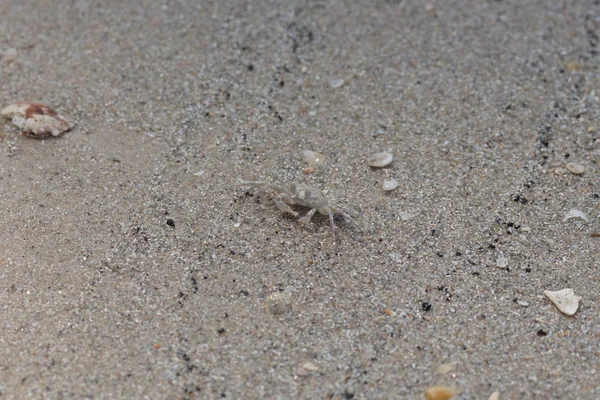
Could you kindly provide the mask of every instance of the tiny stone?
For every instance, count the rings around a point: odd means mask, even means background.
[[[521,300],[517,302],[517,304],[523,307],[529,307],[529,302]]]
[[[555,172],[556,175],[564,175],[565,171],[565,169],[561,167],[557,167],[559,168],[556,168],[554,172]]]
[[[572,174],[579,175],[583,174],[585,172],[585,168],[583,165],[576,163],[572,162],[568,162],[566,166],[567,168]]]

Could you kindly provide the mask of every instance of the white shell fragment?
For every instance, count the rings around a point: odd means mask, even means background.
[[[368,158],[368,164],[372,167],[380,168],[389,165],[393,160],[393,155],[389,153],[385,152],[382,152],[374,154]]]
[[[571,316],[575,314],[579,306],[579,302],[582,298],[575,295],[573,289],[568,288],[563,290],[555,291],[543,291],[544,295],[550,299],[562,313]]]
[[[342,79],[333,79],[329,81],[332,88],[337,88],[341,87],[344,83],[345,81]]]
[[[398,182],[396,179],[390,178],[392,179],[387,179],[383,181],[383,190],[387,191],[391,191],[396,189],[398,186]]]
[[[589,218],[586,214],[581,211],[576,209],[573,209],[568,212],[564,215],[563,222],[565,222],[569,220],[569,219],[578,218],[586,222],[590,222]]]
[[[264,304],[265,308],[270,314],[275,315],[279,315],[284,314],[292,310],[292,297],[291,293],[287,292],[276,292],[267,296]]]
[[[508,265],[508,261],[509,261],[505,256],[501,255],[497,258],[496,262],[496,266],[500,268],[506,268]]]
[[[498,391],[494,391],[496,392],[493,392],[490,396],[488,400],[500,400],[500,392]]]
[[[304,160],[311,166],[320,166],[324,164],[325,162],[326,157],[321,153],[315,151],[307,150],[303,150],[302,153]]]
[[[51,136],[55,137],[60,135],[71,128],[70,123],[62,116],[55,111],[44,105],[37,103],[24,102],[10,105],[5,108],[1,111],[1,115],[7,118],[12,118],[13,124],[22,129],[24,135],[36,138],[45,138]]]
[[[414,214],[407,212],[400,212],[398,215],[402,221],[407,221],[415,217],[416,214]]]
[[[17,59],[18,54],[16,49],[12,48],[10,48],[4,51],[0,51],[0,62],[8,63],[13,61]]]
[[[585,167],[578,163],[570,162],[568,163],[567,163],[566,167],[572,174],[579,175],[583,174],[585,171]]]

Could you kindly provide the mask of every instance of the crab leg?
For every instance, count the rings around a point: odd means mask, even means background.
[[[316,212],[318,210],[315,208],[313,208],[303,217],[299,219],[299,222],[303,224],[308,224],[313,216]]]
[[[299,214],[290,207],[286,202],[286,200],[291,200],[290,198],[283,193],[281,193],[273,199],[277,206],[281,211],[289,213],[297,217]]]
[[[327,210],[327,211],[329,218],[331,229],[334,242],[335,241],[336,235],[335,236],[335,231],[334,216],[331,210]]]

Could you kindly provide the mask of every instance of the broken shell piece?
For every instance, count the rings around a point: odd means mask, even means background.
[[[344,83],[345,81],[342,79],[333,79],[329,81],[332,88],[337,88],[341,87]]]
[[[24,135],[36,138],[45,138],[51,136],[58,136],[71,128],[70,123],[62,116],[55,111],[42,104],[36,103],[23,102],[10,105],[5,108],[1,111],[1,115],[7,118],[12,118],[12,123],[22,129]]]
[[[454,389],[450,387],[440,386],[433,386],[425,389],[425,395],[428,400],[448,400],[454,397],[458,393]]]
[[[320,368],[313,363],[311,362],[304,362],[306,363],[302,364],[302,368],[309,371],[318,371],[319,369]]]
[[[490,396],[488,400],[500,400],[500,392],[498,391],[494,391],[496,392],[493,392]]]
[[[496,262],[496,266],[500,268],[506,268],[508,265],[508,260],[505,256],[501,255],[497,258]]]
[[[0,52],[0,61],[5,63],[9,63],[17,59],[18,54],[16,49],[12,48],[10,48],[2,52]]]
[[[567,163],[566,167],[572,174],[579,175],[583,174],[585,172],[585,168],[583,165],[576,163],[572,162],[568,162],[570,163]]]
[[[575,314],[579,306],[579,302],[582,298],[578,296],[574,295],[573,289],[568,288],[563,290],[555,291],[543,291],[544,295],[550,299],[562,313],[571,316]]]
[[[303,150],[302,153],[304,159],[309,165],[310,166],[320,166],[324,164],[325,162],[325,156],[321,153],[315,151],[307,150]]]
[[[389,153],[385,152],[382,152],[374,154],[368,158],[368,164],[372,167],[380,168],[389,165],[393,160],[393,155]]]
[[[387,179],[383,181],[383,190],[387,191],[391,191],[396,189],[398,186],[398,182],[396,179],[390,178],[392,179]]]
[[[456,370],[456,364],[452,363],[446,363],[438,366],[436,370],[438,374],[444,375],[450,372],[452,372]]]
[[[586,214],[581,211],[576,209],[573,209],[568,212],[567,213],[563,219],[563,223],[573,218],[577,218],[581,219],[586,222],[590,222],[589,218]]]
[[[274,315],[279,315],[284,314],[292,310],[292,299],[291,293],[287,292],[276,292],[269,295],[265,300],[264,306],[266,310],[270,313]]]

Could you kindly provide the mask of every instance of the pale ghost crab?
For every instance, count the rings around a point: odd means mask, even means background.
[[[311,209],[305,215],[299,218],[299,222],[305,225],[310,223],[311,219],[317,212],[323,215],[328,216],[333,239],[336,240],[336,228],[334,220],[336,216],[340,216],[347,223],[351,224],[355,227],[361,229],[355,219],[360,214],[356,210],[349,208],[343,208],[336,202],[329,199],[320,191],[316,189],[294,183],[285,184],[277,183],[266,183],[262,181],[241,181],[240,186],[253,186],[260,187],[253,196],[258,198],[267,197],[274,201],[279,210],[298,217],[299,213],[292,208],[292,206],[298,206]]]

